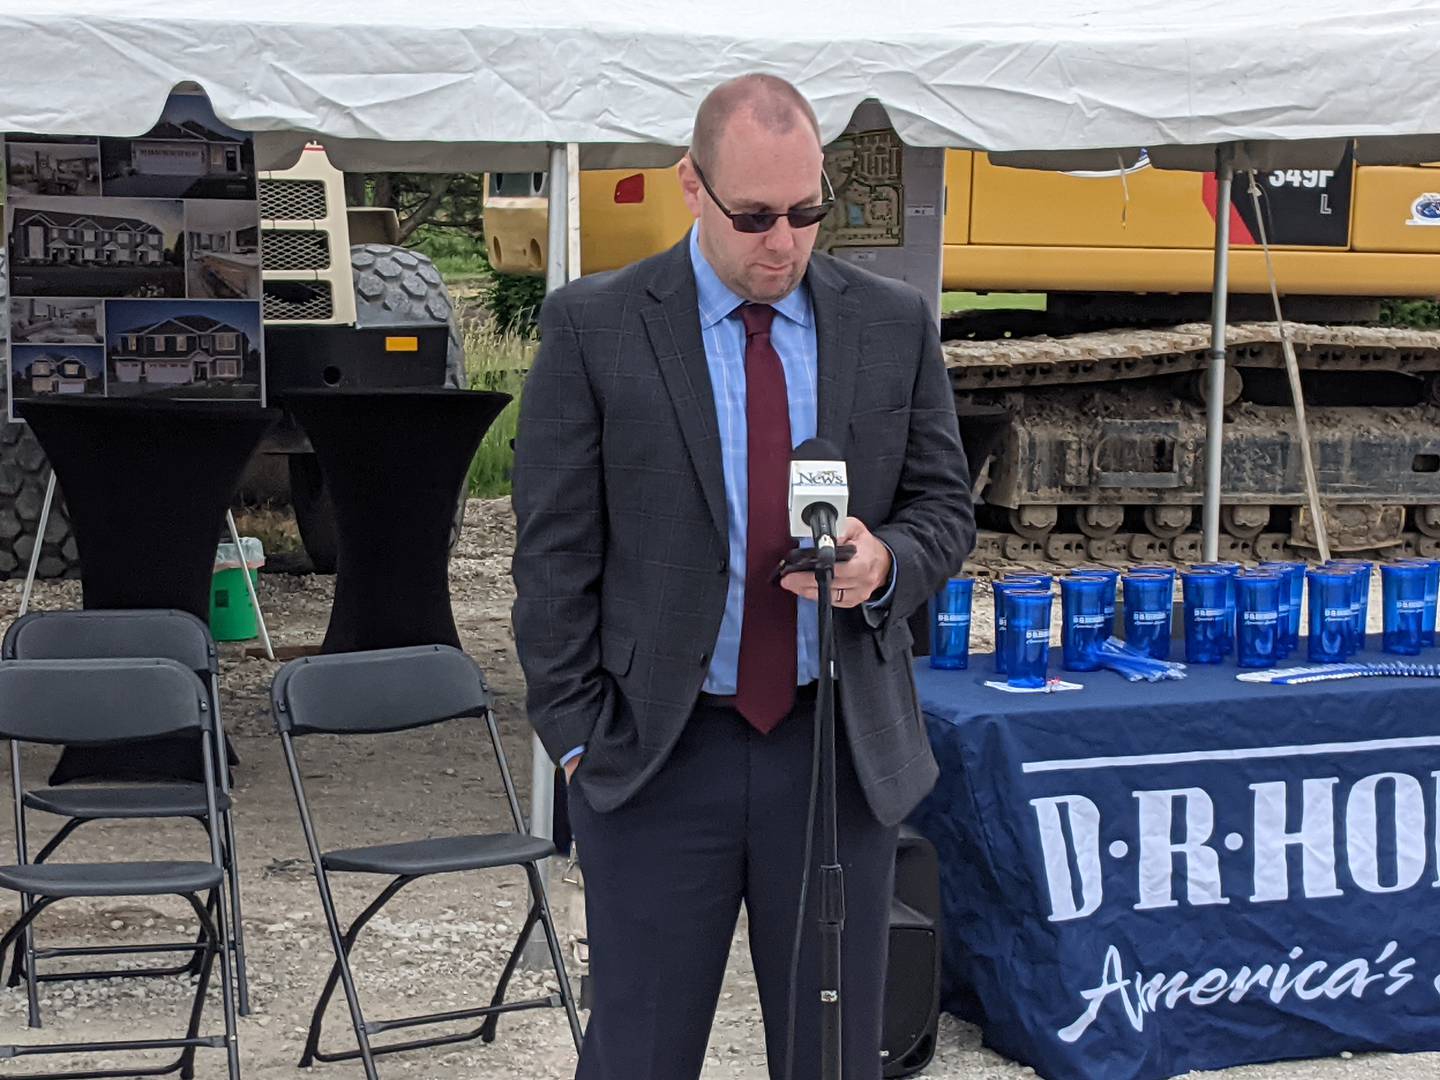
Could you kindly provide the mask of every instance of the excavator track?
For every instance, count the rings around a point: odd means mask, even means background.
[[[981,528],[975,557],[985,563],[1017,565],[1196,561],[1202,557],[1201,516],[1208,325],[1195,323],[1162,328],[1113,328],[1073,334],[946,341],[943,347],[974,477]],[[1288,329],[1302,373],[1332,550],[1340,554],[1440,556],[1440,331],[1292,323]],[[1241,322],[1227,328],[1226,451],[1219,558],[1244,561],[1315,556],[1314,528],[1305,501],[1280,332],[1275,323]]]

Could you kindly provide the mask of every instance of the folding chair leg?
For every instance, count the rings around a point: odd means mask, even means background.
[[[206,935],[205,925],[202,921],[196,931],[196,948],[188,964],[175,974],[183,974],[193,977],[198,976],[208,958],[208,949],[209,941]],[[213,918],[216,909],[217,897],[217,890],[211,890],[207,895],[205,910]]]
[[[27,928],[26,932],[15,944],[13,961],[7,985],[12,988],[19,985],[22,971],[26,980],[30,1028],[41,1028],[41,1023],[38,1010],[38,995],[35,976],[35,949],[33,928]],[[69,819],[45,845],[30,863],[34,865],[42,863],[87,819]],[[28,894],[21,894],[21,910],[23,916],[32,901]],[[4,950],[0,950],[0,957],[4,956]]]
[[[366,907],[339,939],[336,962],[332,967],[313,1013],[309,1032],[300,1063],[300,1068],[309,1068],[317,1058],[324,1016],[338,980],[349,978],[348,957],[361,930],[402,888],[414,879],[406,876],[394,880]],[[362,1035],[363,1020],[356,1022],[357,1038],[361,1038],[361,1046],[368,1052],[368,1034]],[[359,1015],[358,997],[352,1004],[352,1018]],[[353,993],[353,979],[347,991],[347,996]],[[367,1061],[367,1076],[372,1065]]]
[[[230,941],[234,956],[236,983],[239,1015],[243,1017],[251,1014],[249,994],[242,911],[236,846],[232,812],[227,810],[222,813],[224,864],[229,886]]]
[[[538,920],[539,909],[533,900],[525,921],[518,935],[515,945],[499,978],[490,1003],[491,1007],[499,1006],[503,1001],[510,980],[528,941],[531,933]],[[487,1017],[482,1027],[481,1038],[485,1043],[494,1042],[500,1014],[494,1013]]]
[[[532,862],[524,865],[535,904],[539,909],[540,922],[544,929],[558,983],[559,991],[570,1026],[577,1053],[580,1049],[583,1037],[575,1000],[570,984],[558,935],[556,931],[544,882],[537,864]]]
[[[205,1001],[218,949],[218,939],[209,916],[208,905],[202,907],[194,893],[184,895],[194,908],[200,921],[200,934],[206,943],[197,975],[197,988],[185,1037],[193,1039],[198,1036]],[[180,1075],[183,1080],[193,1080],[195,1047],[184,1047],[180,1060]]]
[[[27,925],[16,945],[10,985],[15,985],[17,971],[23,954],[23,969],[26,986],[28,1027],[39,1030],[42,1026],[39,1009],[38,990],[38,976],[36,968],[34,925]],[[85,819],[69,819],[41,849],[30,863],[41,864],[81,825],[85,823]],[[22,914],[32,899],[26,894],[21,895]],[[0,950],[1,957],[5,950]]]
[[[12,942],[19,943],[25,941],[29,936],[32,923],[39,914],[55,902],[53,898],[43,898],[36,899],[26,896],[22,900],[22,910],[20,918],[0,940],[0,957],[3,957]],[[38,996],[32,959],[26,970],[28,1026],[34,1030],[41,1027],[38,1005]]]
[[[13,987],[20,981],[23,953],[23,976],[25,981],[27,1002],[27,1026],[32,1029],[40,1029],[42,1025],[39,1009],[38,990],[35,968],[34,941],[31,913],[34,909],[35,900],[28,894],[21,894],[21,918],[24,928],[15,941],[14,956],[9,985]],[[0,948],[0,957],[4,956],[4,950]]]
[[[37,899],[33,899],[17,921],[0,938],[0,955],[8,950],[11,945],[20,938],[37,917],[41,913],[55,902],[55,898],[43,897]]]
[[[206,963],[207,970],[217,952],[220,958],[222,1012],[223,1010],[228,1069],[230,1080],[240,1080],[239,1066],[236,1006],[230,968],[227,915],[222,894],[217,896],[218,911],[212,924],[207,912],[199,903],[198,898],[192,894],[188,897],[212,945],[212,949],[207,952]],[[208,970],[202,979],[200,1001],[202,1003],[209,976]],[[182,1073],[182,1080],[192,1080],[193,1068],[190,1074]],[[198,1023],[198,1010],[194,1020]]]

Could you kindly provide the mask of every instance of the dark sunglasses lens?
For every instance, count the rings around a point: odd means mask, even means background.
[[[795,209],[783,215],[772,213],[739,213],[730,215],[734,229],[742,233],[758,234],[769,231],[782,216],[786,217],[791,227],[797,229],[813,227],[823,220],[831,208],[827,203],[815,206]]]
[[[729,217],[735,229],[742,233],[757,234],[769,231],[775,224],[781,215],[770,213],[735,213]]]
[[[806,228],[815,226],[823,220],[830,210],[830,206],[822,204],[815,206],[796,209],[789,211],[787,217],[792,228]]]

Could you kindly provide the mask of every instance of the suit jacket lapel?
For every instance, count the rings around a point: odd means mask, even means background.
[[[728,535],[728,514],[725,501],[722,455],[712,386],[700,329],[697,292],[689,259],[688,236],[657,263],[657,270],[646,289],[654,301],[643,312],[647,333],[680,424],[680,428],[714,524],[722,539]]]
[[[818,352],[817,371],[818,382],[817,435],[835,446],[843,456],[847,452],[859,357],[858,344],[858,301],[847,292],[847,282],[834,268],[830,257],[816,253],[812,258],[807,277],[815,320]]]

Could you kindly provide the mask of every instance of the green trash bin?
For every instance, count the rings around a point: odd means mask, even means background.
[[[257,615],[251,602],[245,579],[247,573],[253,583],[258,585],[258,568],[264,564],[263,552],[259,539],[252,537],[242,537],[243,563],[233,543],[222,543],[217,550],[210,600],[209,623],[213,637],[218,641],[242,641],[257,638],[259,630]]]

